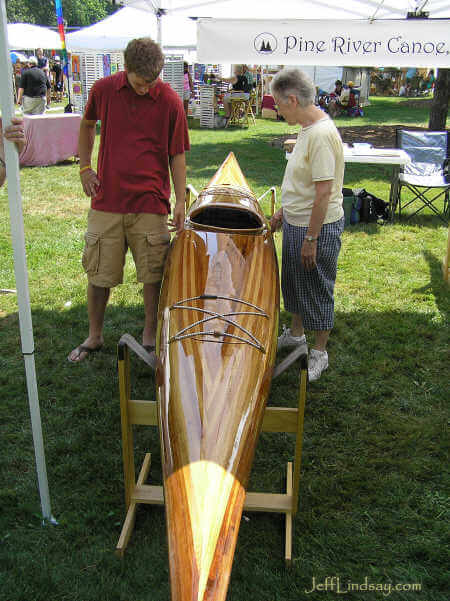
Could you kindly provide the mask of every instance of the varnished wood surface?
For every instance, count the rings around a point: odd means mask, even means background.
[[[279,300],[278,269],[273,241],[261,211],[246,182],[233,155],[229,156],[208,186],[237,186],[238,194],[231,200],[247,210],[260,214],[262,226],[258,233],[197,230],[192,222],[173,243],[166,265],[159,310],[157,385],[168,537],[172,601],[216,601],[225,600],[245,495],[245,491],[270,386],[275,355]],[[232,311],[245,314],[213,319],[191,327],[193,323],[209,317],[202,309],[224,316]],[[190,210],[199,209],[196,201]],[[204,295],[209,298],[188,300]],[[234,299],[255,305],[257,309]],[[214,203],[214,193],[207,194]]]

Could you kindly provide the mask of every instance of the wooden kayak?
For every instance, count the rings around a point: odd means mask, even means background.
[[[234,155],[230,153],[215,175],[187,212],[185,230],[173,242],[166,264],[159,305],[157,347],[157,385],[172,601],[217,601],[225,599],[245,496],[245,491],[261,426],[275,358],[279,308],[279,288],[277,260],[272,235],[266,220],[242,173]]]

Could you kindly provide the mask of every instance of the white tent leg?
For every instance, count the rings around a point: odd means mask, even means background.
[[[10,213],[12,243],[14,256],[14,264],[19,312],[19,318],[22,350],[24,357],[29,402],[41,505],[43,518],[55,523],[51,510],[46,468],[34,359],[34,345],[28,284],[28,276],[25,249],[25,240],[23,222],[18,155],[15,145],[5,140],[4,144],[8,185],[8,194]],[[7,22],[5,0],[0,0],[0,101],[3,118],[3,126],[9,125],[14,115],[12,75],[7,35]]]
[[[157,42],[160,46],[162,49],[162,17],[160,13],[157,13]]]

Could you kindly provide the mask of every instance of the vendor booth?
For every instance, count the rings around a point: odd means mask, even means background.
[[[289,0],[248,2],[234,0],[211,2],[189,0],[166,2],[143,0],[127,0],[127,4],[146,9],[157,19],[155,38],[161,39],[159,23],[175,15],[182,17],[195,17],[236,18],[233,23],[228,22],[228,35],[209,20],[203,19],[199,25],[199,60],[206,62],[247,62],[251,64],[360,65],[400,64],[410,66],[449,66],[449,50],[448,21],[406,21],[405,17],[411,3],[405,0],[398,0],[393,7],[391,3],[350,0],[340,3]],[[9,199],[22,347],[26,369],[42,514],[46,519],[52,519],[41,428],[34,361],[34,343],[30,307],[17,152],[9,141],[5,146]],[[9,49],[31,47],[60,48],[60,40],[46,44],[29,40],[26,45],[21,42],[16,47],[12,32],[7,31],[5,1],[0,0],[0,84],[1,107],[5,126],[10,124],[14,113],[12,101],[13,95]],[[428,1],[425,8],[434,17],[450,17],[450,2]],[[300,19],[306,16],[310,19],[325,18],[330,22],[311,29],[310,22],[278,22],[274,16],[281,20],[286,17]],[[139,34],[140,19],[135,19],[130,36],[136,38]],[[248,27],[251,21],[252,37],[243,35],[243,26]],[[86,46],[86,50],[108,51],[103,42],[100,48]],[[68,49],[76,50],[75,40],[68,40]],[[395,23],[378,20],[397,18]],[[255,21],[255,16],[259,19],[268,18],[269,22]],[[388,38],[377,35],[382,31],[387,34]],[[334,52],[324,52],[328,45]],[[161,8],[169,9],[164,17]],[[149,35],[153,31],[147,28],[145,34]],[[274,37],[264,37],[267,31]],[[123,23],[117,26],[124,31]],[[353,19],[360,19],[355,25]]]
[[[72,90],[73,104],[78,112],[83,112],[91,87],[96,80],[124,69],[124,59],[123,52],[129,41],[135,38],[149,36],[156,40],[158,36],[157,17],[151,13],[130,7],[126,7],[97,23],[66,36],[68,48],[72,55]],[[163,79],[171,85],[182,96],[183,75],[182,62],[194,57],[196,42],[196,25],[191,19],[174,17],[169,19],[162,41],[162,46],[166,56],[166,62],[163,73]]]

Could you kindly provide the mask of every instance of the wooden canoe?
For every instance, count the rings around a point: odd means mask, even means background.
[[[270,386],[275,355],[279,308],[279,288],[277,260],[272,237],[266,220],[239,167],[235,156],[231,153],[188,211],[184,232],[173,242],[166,265],[159,304],[157,385],[172,601],[217,601],[225,599],[245,496],[245,492]]]

